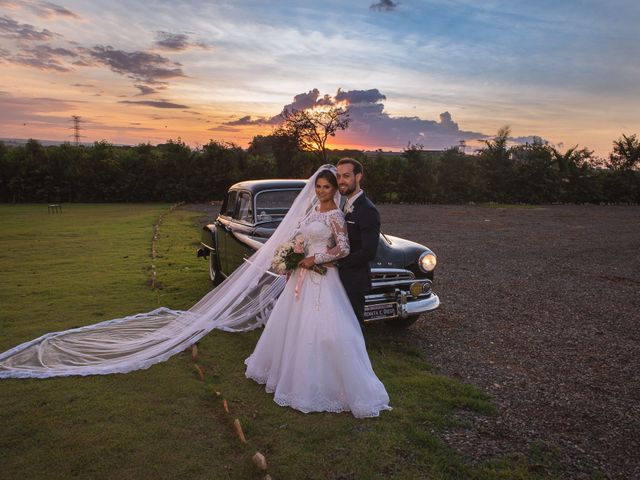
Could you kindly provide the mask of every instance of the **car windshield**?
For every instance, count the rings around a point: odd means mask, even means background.
[[[300,189],[287,189],[283,190],[270,190],[259,192],[255,198],[256,223],[279,223],[286,214],[294,200],[300,191]]]

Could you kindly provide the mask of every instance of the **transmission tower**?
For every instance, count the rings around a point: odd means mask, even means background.
[[[81,129],[80,122],[81,124],[81,117],[77,115],[72,115],[73,126],[74,134],[73,134],[75,146],[79,146],[80,140],[82,136],[80,133]]]

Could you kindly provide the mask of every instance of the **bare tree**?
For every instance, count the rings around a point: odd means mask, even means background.
[[[323,162],[327,162],[326,144],[330,136],[334,137],[337,131],[344,130],[348,127],[350,121],[347,109],[340,107],[332,107],[328,109],[298,110],[286,110],[281,114],[284,119],[283,124],[275,130],[274,134],[290,137],[296,139],[301,150],[308,151],[315,153]]]

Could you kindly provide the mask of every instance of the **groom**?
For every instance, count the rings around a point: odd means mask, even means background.
[[[360,188],[360,183],[363,177],[363,165],[353,158],[342,158],[337,164],[337,178],[340,194],[346,197],[346,202],[343,209],[347,226],[350,249],[350,254],[337,262],[340,277],[357,318],[362,325],[364,321],[365,294],[371,289],[370,270],[369,262],[375,258],[379,240],[380,228],[380,218],[377,209]]]

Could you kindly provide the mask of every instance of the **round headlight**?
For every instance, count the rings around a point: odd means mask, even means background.
[[[421,270],[425,272],[429,272],[435,269],[437,263],[435,254],[431,252],[424,252],[419,258],[418,264]]]

